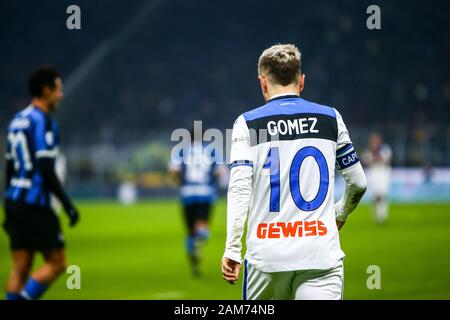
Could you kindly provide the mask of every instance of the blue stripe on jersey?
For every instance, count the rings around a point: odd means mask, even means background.
[[[211,204],[215,202],[217,197],[215,192],[210,195],[198,196],[182,196],[181,198],[181,202],[186,205],[192,204],[195,203],[211,203]]]
[[[240,163],[242,164],[238,164],[230,165],[230,169],[232,169],[239,166],[246,166],[253,167],[253,164],[248,164]]]
[[[336,114],[333,108],[326,106],[307,101],[299,97],[288,96],[287,98],[280,97],[280,99],[271,100],[268,103],[261,107],[254,109],[243,114],[246,121],[250,121],[261,118],[266,117],[277,115],[288,115],[308,113],[313,113],[326,115],[335,118]]]
[[[45,203],[44,195],[42,193],[42,188],[43,180],[41,176],[42,175],[36,174],[33,176],[32,183],[32,187],[28,192],[26,196],[25,201],[28,203]]]
[[[338,150],[337,149],[336,155],[338,156],[343,154],[352,148],[353,146],[352,144],[348,144],[346,145],[342,148]]]
[[[7,192],[7,196],[9,194],[11,199],[16,200],[20,197],[22,189],[18,187],[12,187],[12,189],[8,194]]]
[[[237,161],[233,161],[230,165],[230,169],[231,169],[238,166],[246,166],[253,167],[253,162],[249,160],[235,160]]]
[[[43,121],[41,116],[40,116],[35,113],[31,113],[30,117],[35,118],[33,122],[35,127],[34,130],[34,137],[33,141],[34,143],[35,151],[45,150],[47,149],[47,145],[45,139],[46,131],[46,127],[47,125],[45,119]]]

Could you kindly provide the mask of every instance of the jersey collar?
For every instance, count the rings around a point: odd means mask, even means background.
[[[300,98],[300,96],[294,93],[285,93],[283,94],[275,95],[270,98],[267,102],[267,103],[270,102],[277,100],[285,99],[290,98]]]

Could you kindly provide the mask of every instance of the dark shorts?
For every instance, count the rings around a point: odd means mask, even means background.
[[[198,203],[185,204],[183,205],[185,220],[187,224],[189,231],[192,232],[194,231],[195,223],[200,220],[208,221],[209,219],[210,214],[211,210],[211,203],[206,202]]]
[[[9,237],[11,250],[21,250],[46,251],[54,249],[60,249],[64,248],[64,241],[60,225],[59,220],[51,208],[29,205],[19,202],[6,200],[4,204],[5,218],[3,226]]]

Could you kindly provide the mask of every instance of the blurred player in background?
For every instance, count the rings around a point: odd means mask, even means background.
[[[200,140],[194,140],[190,147],[181,151],[180,158],[181,162],[172,160],[169,166],[169,171],[180,185],[180,195],[183,208],[184,218],[188,230],[188,234],[185,245],[194,276],[200,276],[201,246],[209,238],[209,220],[212,208],[217,198],[217,189],[218,181],[222,175],[226,174],[224,166],[217,164],[216,149],[209,152],[205,149],[205,145]]]
[[[392,154],[391,149],[388,145],[384,143],[381,135],[377,133],[372,133],[369,139],[369,144],[368,148],[364,153],[362,159],[364,165],[368,167],[368,177],[370,188],[369,188],[372,192],[373,209],[375,221],[379,224],[383,224],[387,221],[389,208],[388,195],[390,185],[391,165],[391,160]]]
[[[117,192],[117,197],[120,202],[124,205],[130,205],[135,204],[138,198],[138,192],[136,184],[131,177],[123,181],[119,186]]]
[[[26,108],[14,116],[8,127],[6,154],[6,188],[4,196],[5,219],[4,227],[9,237],[12,257],[12,268],[7,285],[7,299],[11,300],[32,299],[39,299],[47,288],[65,270],[66,260],[64,249],[64,241],[60,226],[59,221],[51,207],[51,194],[55,195],[61,203],[70,220],[70,226],[74,226],[79,218],[78,212],[62,187],[55,170],[55,160],[58,154],[59,135],[56,121],[50,116],[57,108],[63,97],[62,81],[57,71],[50,67],[41,67],[32,74],[29,81],[29,87],[32,98],[31,104]],[[34,257],[36,252],[42,252],[44,259],[44,264],[30,275]]]
[[[266,104],[243,114],[237,118],[233,128],[230,160],[231,166],[227,208],[227,237],[225,251],[222,261],[222,271],[224,279],[233,285],[237,281],[241,264],[242,237],[247,216],[247,250],[244,263],[243,299],[342,299],[343,283],[343,253],[340,247],[338,230],[343,226],[348,215],[355,209],[366,189],[366,178],[341,115],[336,109],[310,102],[299,97],[304,85],[305,77],[301,72],[301,54],[295,45],[276,45],[262,52],[258,65],[259,80]],[[343,197],[338,203],[334,204],[334,181],[335,165],[347,182]],[[254,134],[263,131],[269,135]]]

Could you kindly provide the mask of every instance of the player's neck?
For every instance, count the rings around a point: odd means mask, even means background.
[[[300,93],[297,86],[285,86],[287,87],[279,86],[273,86],[268,92],[268,100],[270,100],[276,97],[278,97],[286,95],[295,95],[300,96]]]
[[[45,113],[47,113],[49,112],[48,105],[46,102],[39,98],[33,98],[31,102],[33,106],[34,106],[39,109]]]

